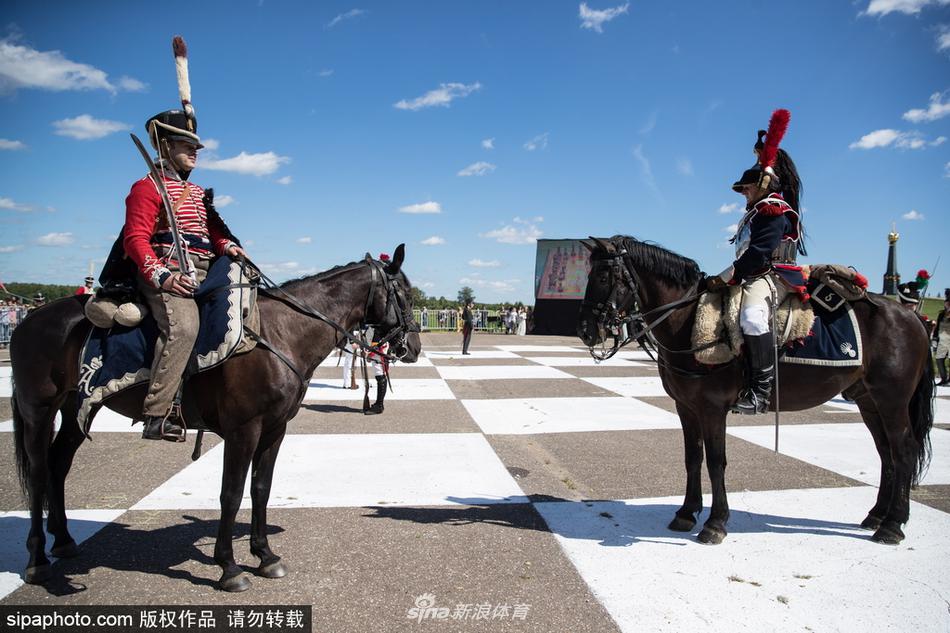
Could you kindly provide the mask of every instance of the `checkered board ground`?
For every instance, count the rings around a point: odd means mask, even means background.
[[[779,453],[773,452],[773,415],[728,420],[730,534],[721,546],[702,546],[694,536],[665,529],[685,491],[682,436],[672,401],[665,395],[654,365],[639,351],[628,351],[597,365],[574,338],[476,336],[471,356],[459,355],[457,336],[425,334],[423,357],[415,365],[397,365],[383,416],[361,415],[362,391],[344,390],[336,357],[331,357],[314,373],[302,411],[291,423],[278,460],[269,513],[272,548],[286,560],[291,572],[279,581],[253,578],[251,591],[235,595],[214,590],[219,571],[213,559],[223,444],[208,437],[200,460],[190,462],[192,446],[142,441],[127,419],[104,411],[93,424],[93,441],[80,448],[66,487],[72,534],[82,542],[80,557],[55,562],[55,581],[44,587],[22,585],[27,519],[15,476],[9,406],[9,362],[0,363],[0,595],[6,604],[313,604],[314,631],[418,631],[423,629],[493,631],[827,631],[882,630],[947,631],[950,626],[950,578],[945,571],[950,552],[950,389],[938,390],[931,468],[914,498],[905,543],[895,547],[875,545],[858,525],[874,501],[880,468],[872,441],[853,405],[839,398],[809,411],[782,414]],[[249,510],[241,509],[235,536],[235,556],[250,570],[255,563],[248,550]],[[414,619],[409,611],[424,594],[433,605],[450,609],[445,621]]]

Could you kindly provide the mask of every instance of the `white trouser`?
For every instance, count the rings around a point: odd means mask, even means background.
[[[351,382],[353,368],[353,364],[355,356],[352,346],[349,346],[342,351],[344,360],[343,365],[343,378],[344,386],[349,386]]]
[[[765,334],[771,331],[771,317],[770,308],[772,301],[772,292],[774,287],[776,306],[781,304],[789,293],[789,288],[782,282],[774,278],[772,274],[767,274],[756,279],[745,282],[742,289],[742,305],[740,313],[740,327],[744,335],[755,336]]]

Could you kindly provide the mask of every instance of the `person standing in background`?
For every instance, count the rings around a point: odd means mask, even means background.
[[[473,312],[472,310],[473,306],[473,302],[468,302],[462,311],[461,318],[463,339],[462,350],[462,355],[471,355],[468,351],[474,327]]]
[[[933,333],[933,337],[936,342],[935,359],[941,380],[937,383],[940,387],[950,385],[950,375],[948,375],[947,361],[950,354],[950,288],[945,292],[945,299],[944,308],[938,315]]]

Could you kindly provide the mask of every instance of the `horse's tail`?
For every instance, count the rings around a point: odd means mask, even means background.
[[[919,481],[925,473],[929,464],[932,452],[931,441],[929,436],[934,420],[934,408],[935,386],[933,357],[928,344],[928,352],[923,373],[909,403],[909,412],[912,429],[918,445],[915,470],[913,475],[912,486],[916,487]]]
[[[25,445],[24,430],[24,420],[18,405],[16,387],[14,382],[11,398],[15,452],[15,456],[18,478],[21,490],[21,494],[26,498],[28,494],[28,481],[30,470],[30,459]]]

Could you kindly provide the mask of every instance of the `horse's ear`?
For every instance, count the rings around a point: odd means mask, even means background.
[[[596,247],[594,243],[586,240],[581,240],[581,243],[588,251],[592,252],[594,251]]]
[[[596,238],[591,236],[591,238],[598,247],[609,253],[614,251],[613,245],[608,241],[600,238]]]
[[[397,274],[400,270],[405,257],[405,244],[401,244],[396,247],[391,263],[387,265],[386,271],[390,274]]]

